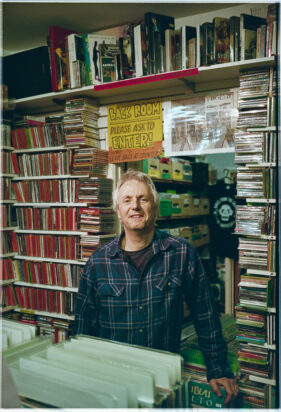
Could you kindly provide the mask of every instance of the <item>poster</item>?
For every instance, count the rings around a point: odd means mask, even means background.
[[[234,136],[238,115],[238,89],[233,89],[229,92],[213,93],[206,96],[201,96],[165,102],[164,113],[164,129],[165,151],[165,156],[173,156],[215,153],[219,151],[234,151]]]
[[[108,106],[107,112],[108,120],[109,163],[113,163],[137,161],[158,156],[163,150],[162,142],[163,138],[162,111],[162,102],[157,99],[112,105]]]

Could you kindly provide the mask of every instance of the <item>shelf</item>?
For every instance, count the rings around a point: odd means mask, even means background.
[[[62,319],[70,320],[74,320],[74,315],[60,314],[53,312],[48,312],[36,310],[23,309],[21,308],[16,308],[15,310],[16,312],[32,314],[38,315],[45,316]]]
[[[13,178],[17,176],[17,174],[11,173],[2,173],[0,176],[2,179],[4,177],[9,178]]]
[[[3,286],[1,287],[12,284],[15,282],[15,279],[7,279],[9,280],[4,280],[0,281],[0,286]]]
[[[18,181],[33,180],[42,180],[59,179],[76,179],[77,177],[78,176],[68,175],[48,175],[46,176],[33,176],[17,177],[13,178],[14,181]]]
[[[6,199],[8,200],[1,200],[0,202],[3,204],[14,204],[15,202],[15,200],[10,200]]]
[[[43,147],[37,148],[21,149],[17,149],[12,152],[18,154],[25,153],[30,153],[43,152],[50,151],[50,152],[63,150],[67,150],[68,149],[64,146],[56,146],[52,147]]]
[[[276,386],[276,380],[272,379],[265,378],[258,376],[253,375],[249,375],[249,380],[262,383],[273,386]]]
[[[32,261],[41,262],[48,262],[61,263],[81,265],[85,265],[86,262],[82,261],[74,260],[61,259],[51,258],[35,257],[29,256],[17,255],[16,254],[15,259]]]
[[[250,237],[255,239],[272,240],[276,240],[276,236],[274,235],[257,235],[249,233],[244,233],[234,232],[233,235],[239,236]]]
[[[13,306],[8,306],[4,308],[0,308],[0,313],[2,313],[2,314],[13,310],[17,310],[17,305]]]
[[[0,254],[0,258],[3,258],[14,257],[18,254],[15,252],[10,252],[8,253]]]
[[[276,167],[276,162],[265,162],[261,163],[255,163],[245,164],[245,166],[250,168],[253,167],[253,168],[258,167]]]
[[[1,146],[1,150],[12,151],[14,150],[14,148],[10,146]]]
[[[18,225],[17,227],[4,227],[3,226],[2,231],[14,231],[18,229]]]
[[[15,281],[14,284],[20,286],[26,286],[35,288],[50,289],[64,291],[76,293],[78,292],[78,288],[68,287],[59,286],[55,285],[49,285],[43,284],[31,283],[20,281]]]
[[[252,132],[273,132],[277,131],[277,126],[270,126],[266,127],[258,127],[260,128],[256,127],[250,128],[250,127],[246,129],[247,131]]]
[[[65,231],[47,230],[38,230],[18,229],[14,231],[16,232],[14,233],[20,233],[35,234],[62,235],[71,235],[69,236],[76,235],[81,235],[79,236],[85,235],[85,232],[77,231]]]
[[[236,62],[220,64],[164,73],[118,81],[94,86],[88,86],[78,89],[67,90],[60,92],[56,92],[19,99],[16,102],[16,110],[30,113],[39,113],[43,111],[63,110],[66,99],[72,98],[79,95],[88,96],[96,100],[98,104],[119,103],[123,101],[133,101],[137,99],[142,99],[173,96],[213,89],[235,87],[239,87],[239,71],[244,69],[253,68],[261,66],[269,67],[274,65],[275,61],[275,57],[262,58]]]
[[[248,308],[252,310],[256,310],[260,312],[276,313],[276,308],[272,307],[263,307],[254,305],[246,304],[239,302],[239,305],[242,307]]]
[[[276,350],[276,345],[274,344],[268,344],[266,343],[261,345],[252,343],[249,343],[249,345],[254,346],[258,348],[262,347],[268,349],[272,350]]]
[[[39,207],[43,208],[52,207],[87,207],[88,205],[88,203],[71,203],[73,202],[65,203],[59,203],[61,202],[53,203],[43,203],[45,202],[39,203],[34,203],[30,202],[26,203],[22,202],[23,203],[14,203],[13,206],[18,207]]]

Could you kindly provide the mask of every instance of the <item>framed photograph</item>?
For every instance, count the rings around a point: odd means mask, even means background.
[[[234,151],[234,136],[238,115],[238,89],[232,89],[226,92],[210,94],[203,96],[168,101],[164,103],[164,130],[165,156],[178,156],[215,153],[220,152],[230,152]]]

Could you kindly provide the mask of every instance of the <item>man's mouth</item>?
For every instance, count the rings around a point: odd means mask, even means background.
[[[144,216],[139,214],[133,214],[135,215],[131,215],[130,218],[141,218]]]

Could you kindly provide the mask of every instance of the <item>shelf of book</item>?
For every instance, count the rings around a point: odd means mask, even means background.
[[[26,260],[38,262],[48,262],[63,263],[67,263],[75,265],[85,265],[85,262],[77,260],[59,259],[53,258],[39,257],[29,256],[15,255],[15,259]]]
[[[16,281],[13,279],[9,279],[7,280],[1,280],[0,282],[0,286],[4,286],[7,285],[12,284]]]
[[[9,253],[0,254],[0,258],[14,257],[18,255],[17,254],[16,252],[7,252]]]
[[[37,315],[45,316],[60,319],[70,320],[73,321],[74,319],[74,315],[60,314],[53,312],[49,312],[36,310],[22,309],[17,307],[13,309],[17,312],[30,314]]]
[[[35,288],[50,289],[63,291],[76,293],[78,292],[78,288],[69,287],[65,286],[61,286],[51,285],[46,284],[32,283],[20,281],[16,281],[15,280],[14,285],[22,286],[26,286]]]
[[[9,146],[1,146],[1,150],[12,151],[14,151],[14,148]]]
[[[7,306],[4,308],[0,308],[0,313],[2,314],[13,311],[14,309],[16,312],[17,308],[17,305],[13,305],[15,306]]]
[[[14,231],[18,229],[18,226],[14,227],[2,227],[1,230],[4,231]]]
[[[95,86],[87,86],[79,89],[71,90],[67,90],[18,99],[16,102],[17,111],[32,113],[39,113],[43,111],[57,110],[62,107],[67,99],[81,95],[88,96],[96,99],[99,104],[118,103],[125,100],[135,100],[137,95],[137,99],[166,96],[181,95],[185,94],[191,86],[195,91],[213,89],[216,82],[216,89],[220,88],[233,87],[238,86],[239,82],[239,73],[241,69],[252,68],[256,68],[261,66],[273,66],[275,63],[275,57],[262,58],[221,64],[195,69],[189,69],[177,72],[170,72],[118,81]],[[186,83],[186,89],[183,87]]]

